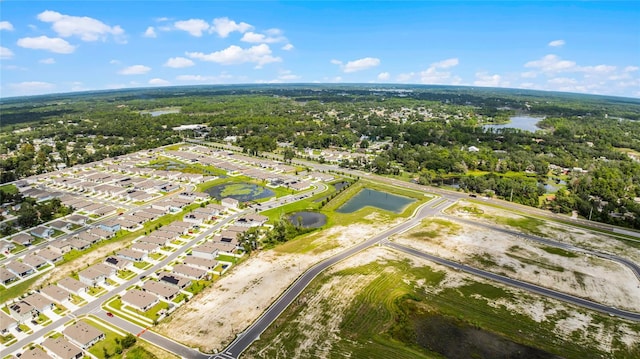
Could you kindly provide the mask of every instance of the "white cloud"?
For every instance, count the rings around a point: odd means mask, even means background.
[[[282,47],[281,48],[282,50],[289,51],[293,49],[294,49],[294,45],[290,44],[292,43],[288,43]]]
[[[559,40],[555,40],[548,43],[548,46],[553,47],[563,47],[561,46],[565,45],[565,41],[560,39]]]
[[[158,86],[165,86],[170,84],[170,82],[166,80],[159,78],[153,78],[148,81],[148,84]]]
[[[445,69],[457,66],[459,62],[458,58],[450,58],[434,63],[431,64],[430,67],[433,68]]]
[[[192,58],[204,61],[213,62],[225,65],[233,65],[245,63],[256,63],[256,68],[260,68],[265,64],[282,61],[281,58],[272,56],[271,48],[265,44],[261,44],[245,49],[235,45],[232,45],[225,49],[207,54],[200,52],[187,52],[186,55]]]
[[[240,40],[244,42],[255,43],[273,43],[284,42],[288,40],[283,36],[281,36],[281,31],[277,29],[272,29],[267,31],[271,35],[267,35],[253,32],[246,32]]]
[[[390,78],[391,77],[389,72],[383,72],[378,74],[377,79],[381,81],[388,81]]]
[[[339,60],[333,59],[330,61],[332,64],[340,66],[341,70],[346,73],[356,72],[369,69],[377,66],[380,64],[380,60],[377,58],[367,57],[361,59],[350,61],[345,64]]]
[[[443,70],[449,69],[458,65],[460,61],[456,58],[450,58],[438,62],[432,63],[427,70],[421,71],[419,75],[421,83],[430,84],[459,84],[462,82],[461,78],[457,76],[453,76],[449,71],[440,71]]]
[[[201,37],[204,31],[208,30],[210,26],[206,21],[199,19],[190,19],[188,20],[175,22],[174,25],[176,29],[182,30],[187,32],[193,36],[197,37]]]
[[[39,37],[30,37],[22,38],[17,41],[17,45],[24,48],[43,50],[52,51],[50,52],[65,54],[73,53],[76,47],[70,44],[66,40],[59,38],[50,38],[46,36],[41,36]]]
[[[634,72],[639,70],[640,68],[640,67],[636,66],[627,66],[624,68],[624,72]]]
[[[166,17],[161,17],[154,20],[157,22],[165,22],[171,20],[170,18]]]
[[[210,32],[216,32],[220,37],[225,38],[231,33],[236,31],[242,33],[246,32],[253,29],[253,26],[244,22],[237,23],[234,21],[226,17],[221,18],[217,18],[213,20],[213,25],[210,30]]]
[[[189,59],[182,57],[176,57],[174,58],[169,58],[165,64],[163,66],[174,68],[183,68],[193,66],[195,65],[193,61]]]
[[[54,11],[47,10],[37,15],[37,17],[40,21],[52,23],[52,28],[59,36],[64,37],[77,36],[84,41],[90,41],[105,40],[111,34],[118,42],[124,42],[124,30],[118,25],[112,27],[94,18],[65,15]]]
[[[290,70],[282,70],[281,72],[280,70],[277,80],[286,81],[288,81],[297,80],[301,78],[301,76],[293,74]]]
[[[529,71],[521,73],[521,77],[526,78],[535,78],[537,77],[537,73],[534,71]]]
[[[117,73],[124,75],[135,75],[144,74],[150,71],[151,69],[152,68],[142,65],[135,65],[124,68]]]
[[[49,92],[56,87],[52,83],[37,81],[26,81],[28,82],[15,83],[9,84],[9,87],[17,93],[22,94],[40,94]]]
[[[528,68],[532,68],[537,69],[545,73],[551,73],[573,71],[577,70],[576,63],[572,61],[562,60],[557,56],[553,54],[549,54],[538,60],[527,62],[524,66]]]
[[[176,77],[176,80],[186,82],[210,82],[217,83],[224,82],[234,77],[226,73],[223,73],[218,76],[213,76],[191,75],[180,75]]]
[[[8,21],[0,21],[0,31],[2,30],[13,31],[14,29],[13,25]]]
[[[8,48],[4,47],[0,47],[0,59],[11,59],[14,55],[14,53]]]
[[[39,63],[46,64],[55,64],[55,62],[56,62],[54,58],[47,58],[39,60]]]
[[[153,26],[149,26],[146,30],[143,36],[149,38],[156,38],[157,36],[157,35]]]
[[[493,87],[504,87],[509,86],[509,82],[503,81],[501,76],[497,74],[492,75],[485,71],[475,73],[476,80],[472,83],[476,86]]]
[[[120,61],[116,59],[111,59],[109,63],[113,65],[116,65],[121,64],[121,61]]]
[[[412,73],[402,73],[397,76],[396,79],[399,82],[408,82],[416,75],[415,72],[410,72]]]

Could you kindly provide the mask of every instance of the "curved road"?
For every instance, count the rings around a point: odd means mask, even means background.
[[[418,224],[426,216],[435,214],[445,207],[452,203],[444,201],[434,206],[434,201],[440,199],[437,198],[423,205],[416,211],[411,219],[397,226],[383,232],[365,241],[315,265],[302,274],[252,325],[243,332],[225,349],[223,353],[214,356],[212,357],[221,359],[238,358],[242,352],[248,348],[266,329],[290,304],[308,285],[314,278],[327,268],[346,258],[371,246],[382,241],[391,235],[403,232]]]
[[[640,313],[631,312],[614,308],[581,298],[529,283],[520,281],[472,267],[425,253],[418,250],[391,242],[386,242],[385,245],[391,248],[443,265],[478,276],[532,292],[580,306],[607,314],[616,316],[636,322],[640,322]]]

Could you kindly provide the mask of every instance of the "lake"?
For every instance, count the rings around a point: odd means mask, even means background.
[[[505,124],[494,124],[484,125],[482,129],[487,129],[494,128],[492,129],[511,128],[518,129],[533,132],[540,129],[535,125],[540,121],[545,118],[541,118],[526,116],[515,116],[510,118],[510,122]]]
[[[274,192],[267,188],[251,183],[228,183],[211,187],[204,191],[211,196],[219,200],[228,197],[233,198],[241,202],[253,201],[254,200],[272,197],[274,196]]]
[[[321,227],[326,224],[327,218],[324,214],[316,212],[306,211],[302,211],[296,212],[288,216],[288,220],[294,225],[299,225],[305,228],[317,228]]]
[[[415,201],[415,199],[396,195],[385,192],[369,189],[363,189],[356,195],[336,210],[339,213],[352,213],[361,209],[367,206],[370,206],[397,213],[401,213],[407,205]]]

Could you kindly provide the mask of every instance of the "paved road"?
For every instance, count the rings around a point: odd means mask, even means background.
[[[550,246],[564,249],[569,251],[585,253],[591,255],[617,262],[629,268],[640,281],[640,266],[634,262],[628,259],[607,253],[600,252],[588,249],[577,247],[571,244],[555,241],[550,239],[527,234],[493,225],[470,220],[444,214],[444,216],[452,219],[453,220],[472,225],[484,227],[494,231],[500,232],[520,237]]]
[[[237,336],[237,337],[221,354],[213,356],[213,358],[221,359],[238,358],[242,352],[252,344],[266,329],[295,299],[308,285],[314,278],[327,268],[348,257],[384,240],[390,236],[407,230],[420,223],[423,218],[437,213],[442,209],[453,203],[449,201],[443,201],[439,203],[440,199],[435,199],[419,208],[411,219],[397,226],[387,230],[367,240],[313,266],[300,276],[251,326]]]
[[[102,312],[101,306],[108,300],[114,296],[122,293],[129,287],[139,282],[142,276],[146,276],[151,274],[165,266],[205,237],[241,215],[248,213],[248,211],[243,211],[230,216],[226,217],[220,222],[200,234],[188,243],[169,255],[163,260],[155,265],[151,268],[106,293],[95,300],[79,308],[72,313],[73,316],[78,317],[83,315]],[[16,342],[9,347],[0,351],[0,357],[3,357],[11,353],[36,340],[52,330],[62,325],[71,319],[67,317],[61,318],[49,325]],[[177,343],[167,338],[156,335],[153,343],[164,348],[173,348]],[[122,320],[115,317],[107,317],[105,316],[106,320],[115,326],[119,326]],[[194,358],[202,358],[199,352],[195,350],[181,345],[182,348],[188,349],[193,354],[185,357]],[[135,328],[132,334],[136,334],[141,331]]]
[[[592,301],[528,283],[519,281],[514,279],[472,267],[425,253],[418,250],[391,242],[385,242],[386,246],[424,259],[478,276],[532,292],[580,306],[614,316],[616,316],[633,321],[640,322],[640,313],[636,313],[618,309],[597,303]]]

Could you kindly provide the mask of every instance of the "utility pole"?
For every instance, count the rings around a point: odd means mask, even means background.
[[[512,202],[513,192],[513,187],[511,190],[510,198],[510,202]]]
[[[590,210],[589,217],[589,221],[591,221],[592,211],[593,211],[593,207],[591,207]]]

